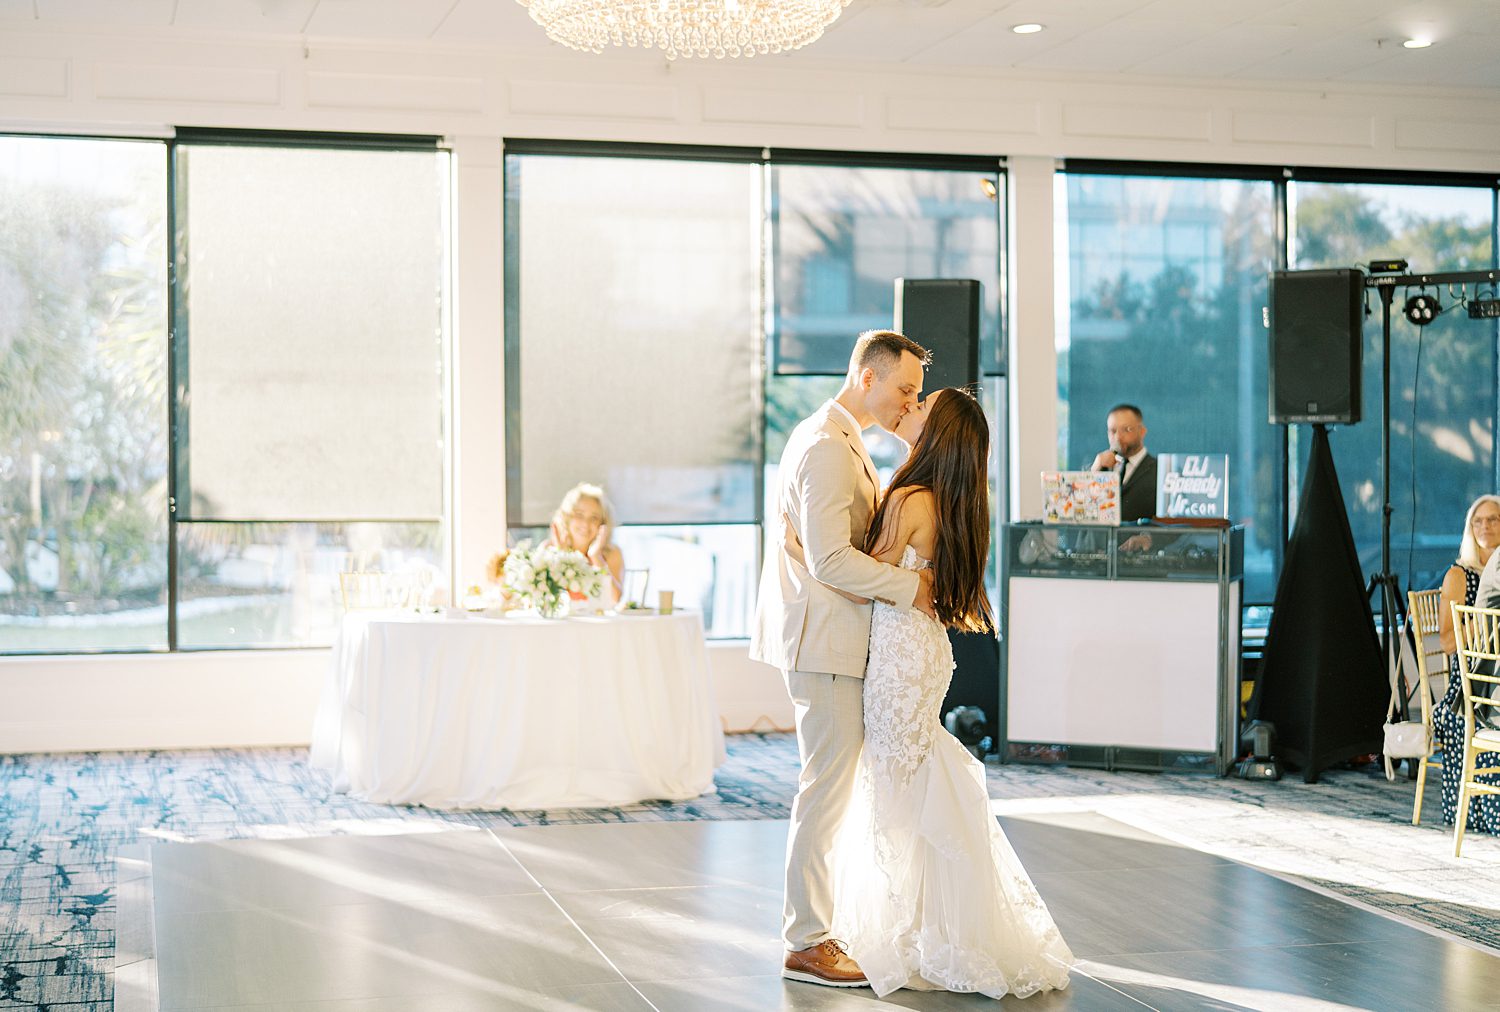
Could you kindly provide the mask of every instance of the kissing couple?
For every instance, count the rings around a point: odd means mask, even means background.
[[[989,808],[983,765],[941,726],[939,712],[955,667],[947,630],[994,631],[983,579],[989,549],[988,424],[978,401],[966,391],[946,387],[919,401],[929,353],[909,337],[890,331],[870,331],[858,337],[842,389],[793,430],[781,459],[776,500],[783,515],[780,537],[768,537],[750,655],[781,670],[794,703],[801,772],[789,824],[783,928],[785,978],[828,986],[871,987],[880,997],[902,988],[982,993],[997,998],[1066,987],[1073,956]],[[883,492],[860,434],[875,423],[909,444],[909,455]]]

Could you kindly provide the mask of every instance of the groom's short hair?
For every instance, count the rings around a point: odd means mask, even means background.
[[[867,367],[873,369],[877,376],[883,379],[899,362],[903,352],[913,354],[925,368],[931,361],[931,353],[912,339],[898,332],[885,330],[870,330],[859,335],[851,355],[850,374],[856,374]]]

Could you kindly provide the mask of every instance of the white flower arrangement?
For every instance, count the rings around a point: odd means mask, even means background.
[[[602,593],[605,571],[591,565],[582,553],[553,546],[532,549],[529,542],[523,542],[510,552],[504,563],[504,585],[523,606],[533,608],[544,616],[555,617],[565,613],[571,595],[587,598]]]

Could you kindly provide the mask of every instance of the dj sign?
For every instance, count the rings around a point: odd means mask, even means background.
[[[1228,519],[1228,455],[1162,454],[1158,459],[1157,516],[1172,518],[1209,518]]]

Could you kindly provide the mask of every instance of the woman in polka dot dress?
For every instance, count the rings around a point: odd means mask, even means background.
[[[1459,678],[1450,605],[1454,603],[1473,606],[1481,572],[1500,542],[1500,496],[1486,495],[1476,500],[1468,511],[1459,557],[1444,579],[1439,609],[1441,643],[1451,659],[1447,692],[1434,711],[1434,736],[1444,745],[1441,793],[1443,822],[1450,825],[1456,821],[1464,730],[1462,690]],[[1500,796],[1489,795],[1471,798],[1466,831],[1500,834]],[[1478,755],[1477,766],[1500,766],[1500,753],[1486,752]]]

